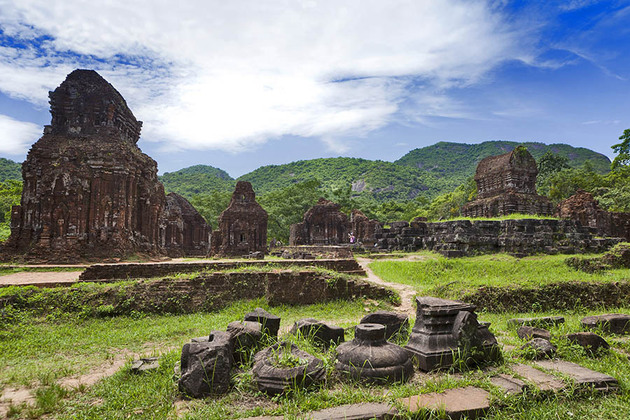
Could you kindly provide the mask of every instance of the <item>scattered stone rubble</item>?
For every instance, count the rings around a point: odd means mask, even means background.
[[[203,252],[207,248],[209,228],[201,216],[181,197],[171,199],[170,206],[158,179],[156,162],[140,150],[136,144],[139,138],[142,122],[136,120],[120,93],[96,72],[91,70],[74,70],[55,91],[49,93],[52,123],[44,128],[44,134],[32,147],[22,167],[23,189],[21,204],[12,208],[11,234],[3,252],[38,260],[71,261],[85,259],[123,258],[134,253],[183,255],[190,251]]]
[[[491,360],[496,360],[496,340],[487,330],[488,324],[477,322],[473,307],[461,302],[432,298],[418,298],[418,318],[406,350],[385,340],[386,327],[381,324],[361,323],[355,327],[355,337],[352,341],[340,344],[336,348],[335,372],[342,378],[347,377],[364,382],[382,384],[409,380],[415,371],[410,359],[419,356],[418,342],[436,351],[424,352],[444,356],[446,348],[453,354],[470,354],[470,348],[475,347]],[[228,331],[213,331],[209,337],[196,338],[183,346],[179,387],[184,395],[197,398],[229,391],[231,370],[235,363],[235,346],[239,336],[249,324],[256,324],[254,331],[269,331],[267,338],[275,341],[280,319],[260,307],[244,316],[250,321],[229,323]],[[350,404],[303,414],[303,418],[316,419],[388,419],[406,415],[414,416],[427,411],[442,412],[453,418],[474,418],[484,415],[491,406],[490,392],[471,386],[398,399],[397,404],[403,411],[396,408],[390,403],[374,403]],[[501,373],[494,369],[485,369],[483,375],[487,375],[491,384],[506,394],[523,394],[524,390],[554,393],[573,387],[584,388],[602,392],[613,392],[619,385],[615,378],[562,360],[553,359],[520,364],[506,364]],[[306,387],[325,384],[326,369],[323,361],[299,348],[296,344],[284,341],[276,341],[256,353],[252,363],[253,380],[259,390],[271,396]],[[510,325],[521,325],[521,331],[528,331],[527,338],[541,332],[533,327],[524,328],[523,324],[556,325],[564,320],[560,317],[513,319]],[[324,342],[341,341],[326,324],[313,319],[297,321],[291,333],[296,334],[299,330],[298,325],[317,326],[328,332]],[[373,319],[393,320],[392,316],[382,313],[371,314]],[[433,363],[434,367],[440,368],[449,366],[449,360]],[[304,337],[317,341],[315,329]],[[256,349],[264,343],[260,340],[249,349]],[[419,365],[420,370],[429,370],[426,362]],[[271,328],[262,328],[263,323]]]
[[[536,161],[524,147],[518,147],[512,151],[502,155],[487,157],[480,162],[476,170],[475,181],[477,185],[477,199],[465,205],[462,209],[462,215],[466,217],[493,217],[518,213],[528,214],[551,215],[553,211],[553,204],[545,197],[536,194],[536,179],[538,172]]]

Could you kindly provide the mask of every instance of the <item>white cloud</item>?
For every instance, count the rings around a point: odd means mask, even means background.
[[[329,139],[363,135],[388,123],[401,111],[402,104],[413,104],[414,110],[405,112],[421,121],[423,115],[459,116],[463,111],[450,109],[443,89],[479,82],[489,70],[505,60],[528,58],[528,53],[521,43],[524,39],[516,28],[505,22],[495,2],[452,0],[358,0],[298,1],[294,0],[198,1],[174,2],[163,0],[92,2],[76,0],[53,2],[46,0],[0,0],[0,28],[6,35],[27,41],[28,48],[0,47],[0,89],[7,94],[43,106],[47,103],[47,90],[53,89],[72,68],[89,66],[95,68],[125,96],[132,110],[144,123],[143,138],[171,149],[216,149],[239,151],[283,135],[320,138],[329,147],[342,147]],[[28,43],[39,36],[37,46]],[[419,82],[424,88],[412,87]]]
[[[5,115],[0,114],[0,131],[1,135],[0,144],[0,153],[5,153],[11,155],[22,155],[27,151],[31,144],[41,136],[43,128],[35,124],[16,120]]]

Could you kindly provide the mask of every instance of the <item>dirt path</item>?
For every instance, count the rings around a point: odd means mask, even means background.
[[[28,272],[24,271],[0,276],[0,285],[4,286],[9,285],[18,285],[22,286],[27,285],[47,285],[71,283],[77,282],[82,271],[62,271],[40,272]]]
[[[369,267],[369,263],[373,262],[373,260],[365,258],[357,257],[356,259],[359,264],[367,273],[367,280],[373,283],[393,289],[399,293],[401,300],[401,305],[395,311],[404,313],[409,316],[415,316],[416,311],[415,304],[415,300],[416,290],[410,286],[397,283],[386,282],[376,275]],[[400,261],[406,259],[396,259],[393,261]],[[420,260],[416,258],[412,260]]]
[[[147,357],[155,354],[154,350],[143,355],[132,353],[125,349],[118,351],[115,357],[96,367],[86,374],[57,379],[56,383],[61,386],[68,389],[75,389],[82,385],[88,387],[93,385],[102,379],[113,375],[121,369],[130,358],[137,359],[143,357]],[[0,418],[6,418],[7,413],[11,405],[16,406],[22,404],[35,404],[34,394],[35,388],[5,388],[0,395]],[[171,351],[174,347],[169,346],[161,349],[161,353]],[[144,346],[146,349],[153,348],[154,343],[148,343]]]

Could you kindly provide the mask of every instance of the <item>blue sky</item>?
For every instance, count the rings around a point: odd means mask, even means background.
[[[119,90],[138,119],[144,121],[139,147],[157,161],[161,173],[197,164],[208,164],[225,170],[236,177],[263,165],[339,155],[393,161],[412,149],[443,141],[474,143],[491,140],[536,141],[587,147],[612,157],[611,147],[630,124],[630,1],[398,0],[284,0],[186,1],[176,7],[170,0],[88,2],[83,0],[0,0],[0,155],[20,162],[50,120],[47,95],[75,68],[94,68]]]

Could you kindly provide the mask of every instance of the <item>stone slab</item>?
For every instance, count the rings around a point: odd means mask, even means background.
[[[517,364],[512,366],[512,370],[516,373],[521,376],[527,381],[532,383],[542,391],[549,391],[556,392],[565,388],[565,385],[563,381],[553,376],[543,372],[531,366],[523,364]]]
[[[433,410],[442,410],[452,419],[459,419],[465,416],[470,419],[485,415],[490,406],[489,403],[489,393],[482,389],[474,387],[449,389],[441,393],[433,393],[425,394],[399,399],[399,402],[411,412],[415,412],[422,409]]]
[[[387,420],[396,418],[398,413],[397,409],[389,404],[381,403],[360,403],[330,408],[310,413],[306,417],[307,419],[318,420],[370,420],[368,419]]]
[[[588,329],[592,329],[600,327],[603,331],[618,334],[630,334],[630,315],[624,314],[604,314],[602,315],[589,316],[582,319],[581,322],[584,327]]]
[[[579,386],[590,387],[604,392],[608,392],[616,390],[618,386],[618,381],[613,377],[581,366],[577,364],[560,360],[536,361],[536,365],[546,369],[555,371],[568,376]]]
[[[494,385],[502,390],[504,394],[512,395],[516,395],[520,394],[527,388],[527,384],[521,380],[505,374],[497,374],[499,375],[490,378],[490,382]]]

